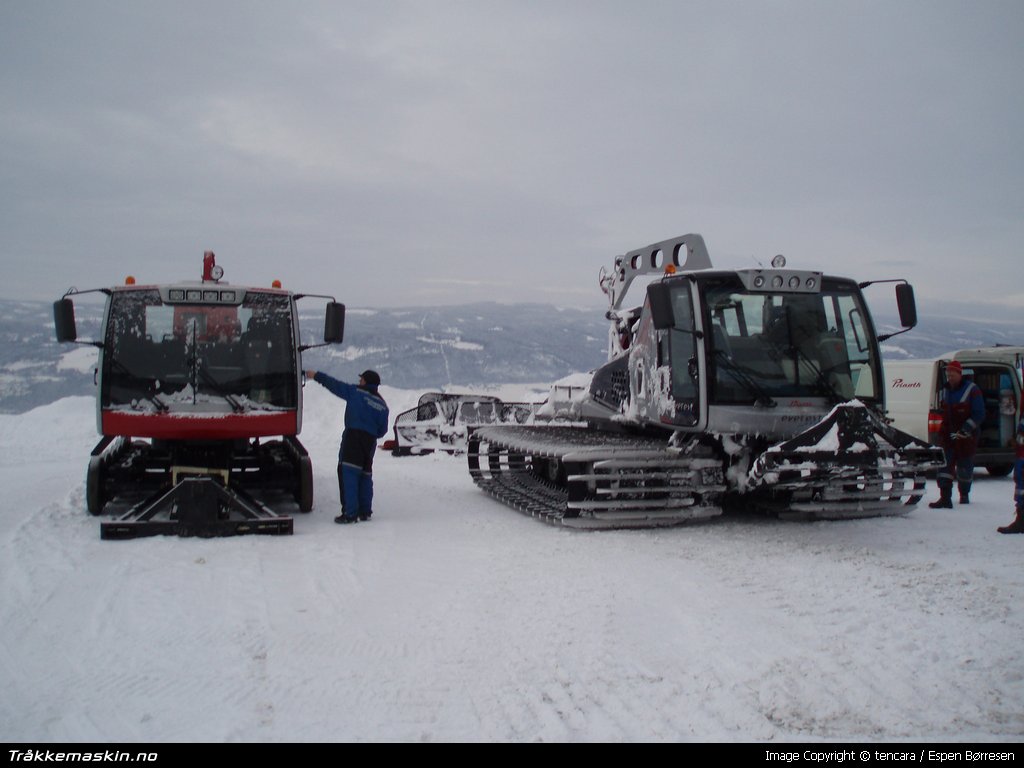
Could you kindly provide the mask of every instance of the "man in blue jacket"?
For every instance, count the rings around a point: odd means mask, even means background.
[[[372,465],[377,440],[388,433],[389,409],[378,391],[381,381],[376,371],[368,370],[361,374],[358,385],[345,383],[322,372],[307,370],[306,376],[316,381],[347,403],[344,422],[345,426],[339,452],[338,475],[342,514],[334,518],[335,522],[343,524],[369,520],[372,514],[373,487],[372,476]]]

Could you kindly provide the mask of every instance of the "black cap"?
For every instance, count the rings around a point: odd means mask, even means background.
[[[360,374],[360,376],[368,386],[379,386],[381,383],[381,379],[378,373],[372,370],[367,370]]]

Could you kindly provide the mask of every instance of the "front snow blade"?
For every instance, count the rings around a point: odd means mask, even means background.
[[[280,516],[239,488],[228,488],[209,477],[186,477],[169,490],[158,494],[138,504],[114,521],[101,523],[101,539],[122,539],[161,535],[212,537],[248,534],[293,534],[293,522],[290,517]]]
[[[859,402],[836,405],[822,421],[789,440],[771,447],[756,460],[748,475],[748,488],[752,490],[758,505],[785,516],[831,519],[901,514],[913,508],[922,498],[928,472],[944,465],[943,451],[889,425],[873,411]]]

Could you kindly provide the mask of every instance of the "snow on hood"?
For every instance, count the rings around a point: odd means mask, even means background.
[[[791,452],[812,452],[831,451],[836,452],[840,449],[839,434],[839,425],[837,421],[815,444],[787,449]],[[834,415],[839,409],[852,407],[857,408],[863,408],[867,407],[862,401],[855,399],[850,401],[835,405],[817,424],[821,423]],[[848,452],[858,452],[867,451],[871,448],[862,442],[852,443]],[[776,453],[782,451],[782,442],[768,448],[764,453]],[[815,425],[811,425],[808,429],[813,429]],[[807,431],[803,430],[800,434]]]
[[[578,419],[580,407],[589,395],[589,388],[593,377],[593,373],[572,373],[552,383],[547,400],[537,409],[536,416],[546,419]]]
[[[193,403],[193,387],[187,384],[182,390],[169,395],[159,394],[156,399],[168,406],[169,412],[163,414],[171,417],[208,418],[215,418],[235,412],[230,403],[222,396],[201,392],[196,394]],[[157,404],[144,398],[138,398],[129,403],[115,406],[105,410],[122,413],[160,413]],[[287,411],[291,409],[254,400],[245,395],[232,395],[233,399],[246,411],[277,412]]]
[[[593,377],[593,373],[589,373],[576,372],[563,377],[554,382],[552,386],[559,387],[568,387],[588,389]]]

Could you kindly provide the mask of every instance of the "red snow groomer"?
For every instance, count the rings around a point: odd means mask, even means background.
[[[293,518],[276,513],[253,494],[268,500],[283,493],[295,500],[300,511],[309,512],[313,502],[312,468],[308,454],[297,438],[302,424],[302,351],[321,344],[301,345],[296,301],[307,295],[327,299],[323,344],[339,343],[343,336],[345,307],[329,295],[297,294],[282,289],[276,280],[272,288],[241,287],[222,282],[223,273],[212,252],[205,252],[202,281],[140,286],[129,276],[123,286],[82,291],[72,288],[53,305],[57,341],[90,344],[100,348],[97,370],[97,429],[103,437],[90,454],[85,495],[89,513],[99,515],[109,503],[117,517],[101,524],[101,538],[127,538],[163,534],[219,536],[249,533],[292,534]],[[72,296],[99,291],[107,296],[100,341],[78,341]]]

